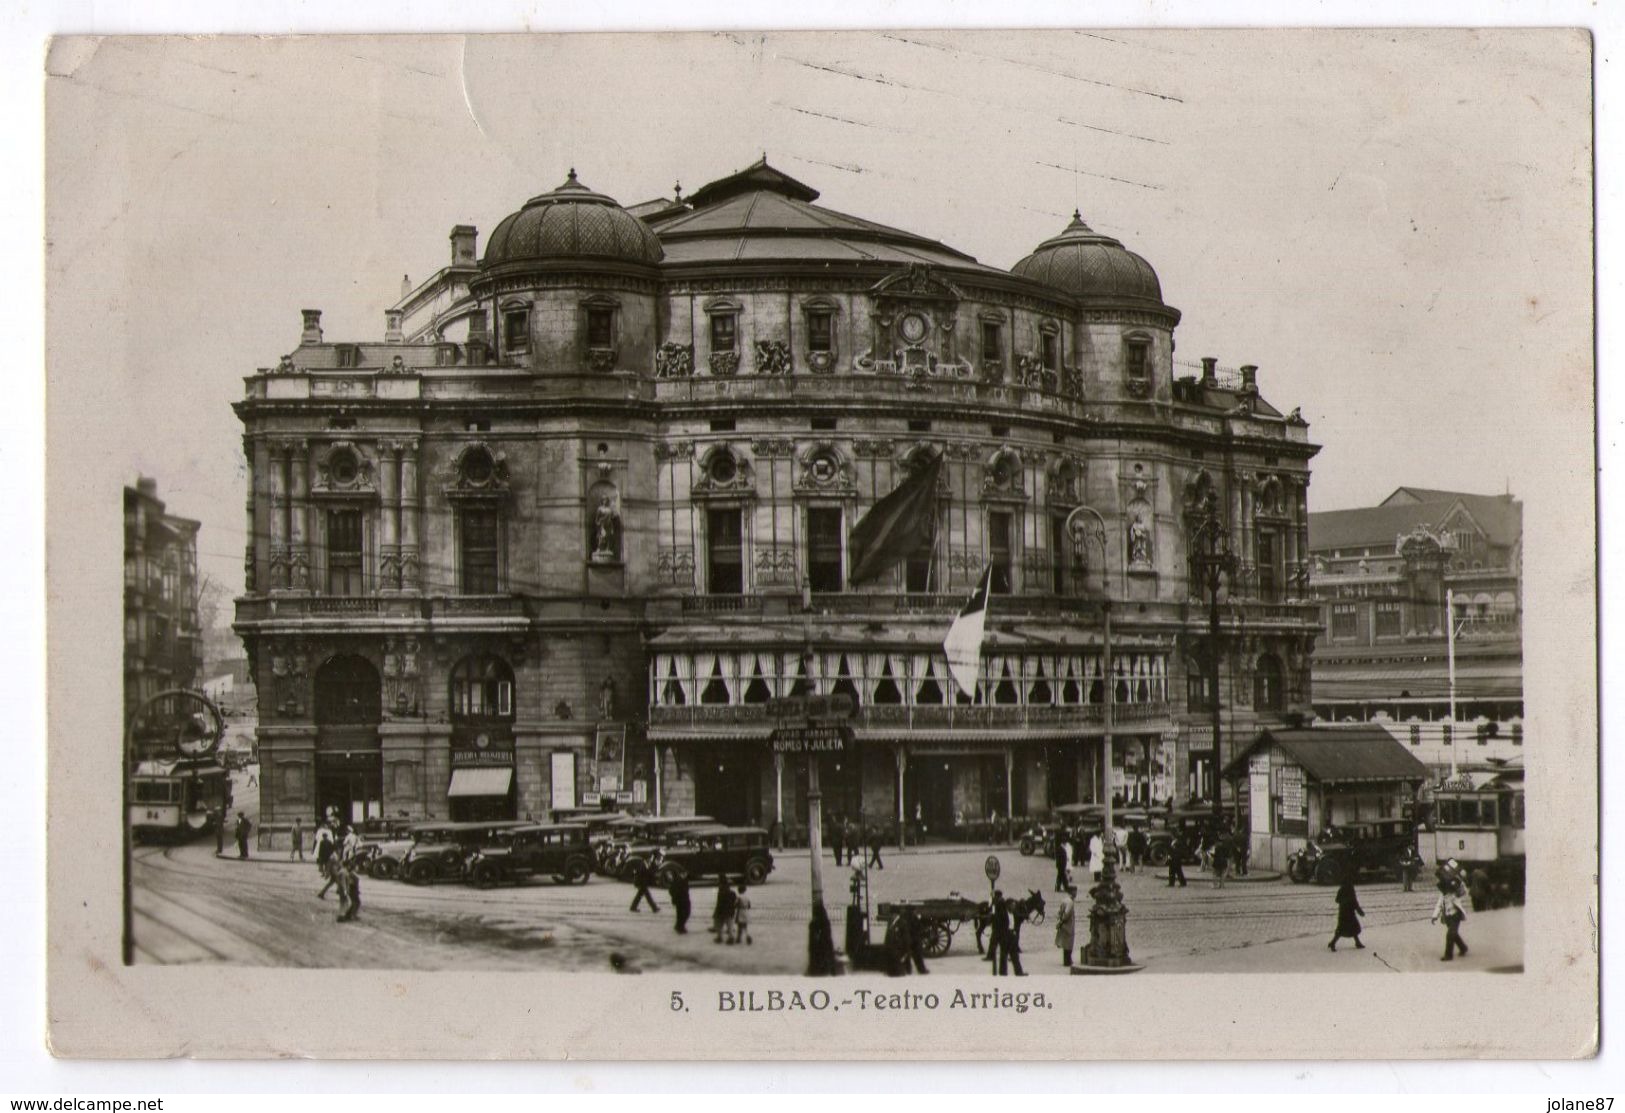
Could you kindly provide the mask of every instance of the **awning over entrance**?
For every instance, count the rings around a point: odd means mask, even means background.
[[[492,767],[457,769],[453,771],[448,793],[449,797],[505,796],[508,792],[513,772],[511,768]]]

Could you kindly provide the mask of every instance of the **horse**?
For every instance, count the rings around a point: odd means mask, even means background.
[[[1010,917],[1013,940],[1019,952],[1020,929],[1027,923],[1041,924],[1045,917],[1045,901],[1041,892],[1030,889],[1028,897],[1006,902]],[[978,954],[984,954],[983,934],[991,926],[993,917],[992,902],[980,902],[973,920]]]

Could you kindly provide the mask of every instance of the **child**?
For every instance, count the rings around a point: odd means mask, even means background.
[[[748,945],[753,944],[749,929],[750,919],[751,902],[747,894],[747,885],[742,879],[736,891],[735,902],[735,919],[736,935],[728,941],[737,942],[740,938]]]

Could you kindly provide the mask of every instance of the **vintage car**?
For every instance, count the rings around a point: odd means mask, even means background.
[[[518,882],[528,877],[547,876],[558,883],[585,884],[592,874],[591,850],[585,825],[567,824],[535,824],[495,832],[492,840],[473,849],[467,860],[464,873],[469,883],[480,888],[489,888],[501,883]]]
[[[495,822],[430,823],[416,825],[412,828],[413,844],[400,861],[397,875],[415,884],[427,884],[443,880],[456,880],[465,876],[468,858],[473,851],[495,841],[498,832],[532,825],[521,821]]]
[[[355,830],[361,842],[359,868],[374,878],[386,880],[397,876],[401,861],[412,844],[412,829],[418,825],[406,819],[392,819],[372,818],[356,823]]]
[[[1209,843],[1214,832],[1221,830],[1232,817],[1228,811],[1224,820],[1216,820],[1210,807],[1190,807],[1152,814],[1145,830],[1148,842],[1147,857],[1153,866],[1165,866],[1169,861],[1172,842],[1177,833],[1186,848],[1181,864],[1193,864],[1200,860],[1199,848]]]
[[[1047,820],[1031,824],[1020,836],[1018,845],[1020,853],[1025,856],[1039,854],[1050,858],[1055,854],[1057,838],[1064,832],[1069,834],[1081,831],[1100,831],[1103,822],[1105,805],[1092,804],[1068,804],[1055,807]]]
[[[714,825],[681,830],[673,834],[670,845],[663,849],[664,857],[656,875],[659,885],[668,886],[681,875],[692,881],[704,878],[742,877],[751,885],[760,885],[774,868],[767,830],[754,827],[737,828]]]
[[[1311,881],[1324,885],[1338,884],[1368,871],[1379,871],[1397,876],[1402,857],[1416,845],[1416,828],[1413,821],[1406,819],[1387,819],[1336,825],[1329,828],[1288,859],[1288,874],[1292,881],[1299,883]]]
[[[647,856],[655,848],[669,846],[675,832],[688,828],[716,825],[714,817],[701,816],[651,817],[633,817],[624,824],[612,826],[613,836],[607,845],[600,848],[599,854],[600,872],[623,879],[631,875],[632,859]]]

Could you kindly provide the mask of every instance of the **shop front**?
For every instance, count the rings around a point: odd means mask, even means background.
[[[501,739],[482,732],[467,740],[461,740],[454,734],[451,755],[451,771],[447,792],[449,817],[453,822],[477,822],[512,820],[518,818],[514,771],[514,748],[512,738]]]

